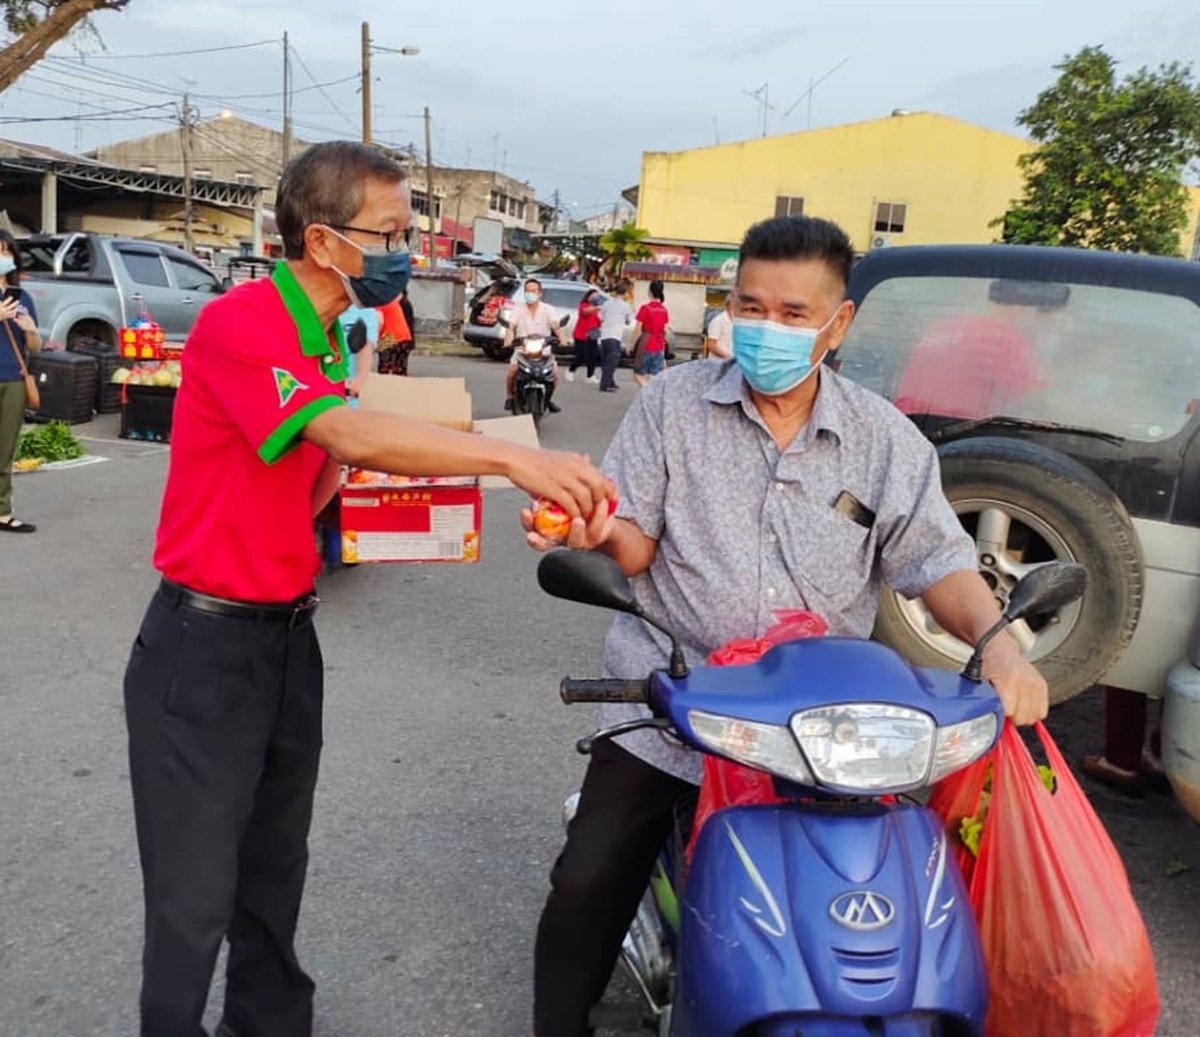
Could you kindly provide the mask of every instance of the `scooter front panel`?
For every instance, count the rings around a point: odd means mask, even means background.
[[[931,1017],[954,1016],[976,1027],[982,1024],[986,997],[984,965],[963,884],[952,861],[938,820],[922,807],[790,805],[728,808],[710,818],[699,838],[683,895],[674,1027],[675,1034],[730,1037],[749,1024],[768,1019],[893,1019],[892,1034],[918,1033]]]

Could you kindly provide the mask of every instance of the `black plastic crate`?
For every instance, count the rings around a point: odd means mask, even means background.
[[[97,362],[97,380],[95,406],[97,413],[105,414],[119,412],[122,405],[121,384],[112,384],[112,376],[117,369],[132,367],[133,361],[120,357],[115,345],[95,339],[85,339],[74,342],[69,348],[71,351],[94,357]]]
[[[83,423],[92,420],[97,391],[97,362],[95,358],[75,352],[55,350],[40,353],[29,358],[29,370],[37,381],[41,404],[33,420],[40,422],[61,420],[71,424]]]
[[[126,400],[122,410],[120,438],[169,442],[175,398],[177,390],[171,387],[132,385],[126,384]]]

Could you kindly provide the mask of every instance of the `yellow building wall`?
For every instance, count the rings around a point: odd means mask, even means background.
[[[1181,234],[1181,253],[1185,258],[1200,261],[1200,186],[1190,186],[1188,190],[1190,195],[1190,203],[1188,220]]]
[[[895,244],[988,243],[999,235],[988,223],[1003,214],[1022,188],[1016,159],[1031,146],[1023,139],[934,114],[916,113],[837,127],[681,152],[644,154],[639,196],[638,225],[648,228],[654,238],[737,243],[752,223],[774,215],[777,196],[803,197],[805,213],[834,220],[848,232],[856,249],[867,250],[874,236],[875,204],[880,201],[906,204],[905,232],[891,237]]]

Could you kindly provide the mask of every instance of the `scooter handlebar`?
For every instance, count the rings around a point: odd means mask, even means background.
[[[560,697],[565,704],[594,703],[647,703],[648,681],[644,679],[635,680],[608,678],[597,678],[583,679],[563,678],[560,687]]]

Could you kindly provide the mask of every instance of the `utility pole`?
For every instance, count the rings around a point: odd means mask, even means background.
[[[181,135],[181,147],[183,163],[184,185],[184,249],[190,253],[193,249],[192,221],[193,217],[192,178],[192,112],[190,104],[189,94],[184,92],[182,104]]]
[[[431,147],[431,116],[429,107],[425,105],[424,110],[426,178],[426,189],[428,216],[429,234],[428,254],[430,269],[435,267],[435,203],[433,191],[433,173]]]
[[[290,54],[288,33],[286,30],[283,34],[283,114],[282,137],[282,158],[281,169],[287,165],[290,159],[292,125],[291,124],[290,95]]]
[[[462,206],[463,197],[466,189],[464,183],[460,180],[457,186],[456,193],[455,228],[452,249],[452,255],[457,254]]]
[[[371,120],[371,74],[370,65],[371,51],[369,23],[364,21],[361,26],[361,84],[362,106],[362,143],[367,144],[372,143]]]

